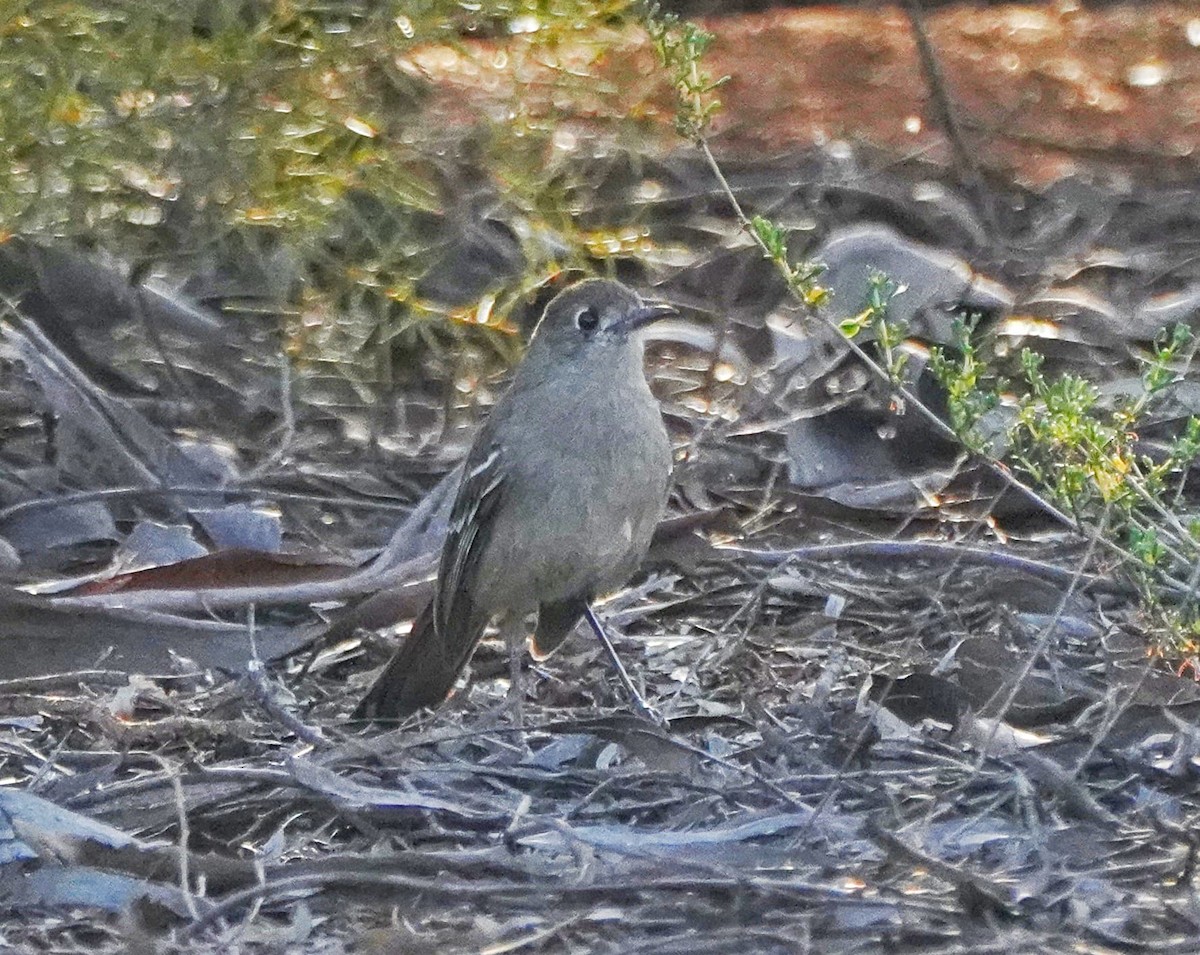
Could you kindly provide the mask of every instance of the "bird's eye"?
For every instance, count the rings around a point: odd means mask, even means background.
[[[590,332],[594,331],[598,328],[600,321],[599,316],[595,309],[589,306],[584,308],[579,311],[576,317],[576,323],[579,329],[585,332]]]

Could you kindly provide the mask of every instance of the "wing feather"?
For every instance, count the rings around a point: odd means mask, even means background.
[[[434,606],[434,622],[439,634],[449,647],[458,642],[455,638],[474,625],[472,620],[474,607],[471,597],[481,561],[491,539],[493,518],[503,495],[505,481],[500,449],[494,445],[484,444],[475,450],[466,464],[463,479],[451,513],[448,534],[442,553],[439,574],[439,583]]]

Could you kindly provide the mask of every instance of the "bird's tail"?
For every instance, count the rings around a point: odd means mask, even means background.
[[[447,697],[465,663],[461,654],[451,653],[434,626],[432,601],[417,619],[409,635],[351,715],[352,720],[399,720],[424,707],[436,707]]]

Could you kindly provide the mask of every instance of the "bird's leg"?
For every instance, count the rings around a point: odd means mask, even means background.
[[[659,726],[665,728],[666,721],[644,698],[634,685],[617,653],[602,624],[589,604],[585,606],[585,616],[590,626],[609,657],[625,690],[632,700],[635,706],[642,715]]]
[[[508,702],[514,725],[524,726],[524,709],[525,691],[522,666],[528,640],[527,630],[523,618],[505,620],[502,629],[502,634],[508,654],[510,685],[508,693]]]

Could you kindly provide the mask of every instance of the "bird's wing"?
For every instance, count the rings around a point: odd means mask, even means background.
[[[434,620],[437,631],[444,641],[453,641],[455,635],[472,626],[473,604],[471,598],[481,559],[490,541],[493,517],[503,495],[505,483],[500,448],[487,441],[476,446],[466,464],[461,485],[451,513],[447,538],[442,551],[434,610]]]

